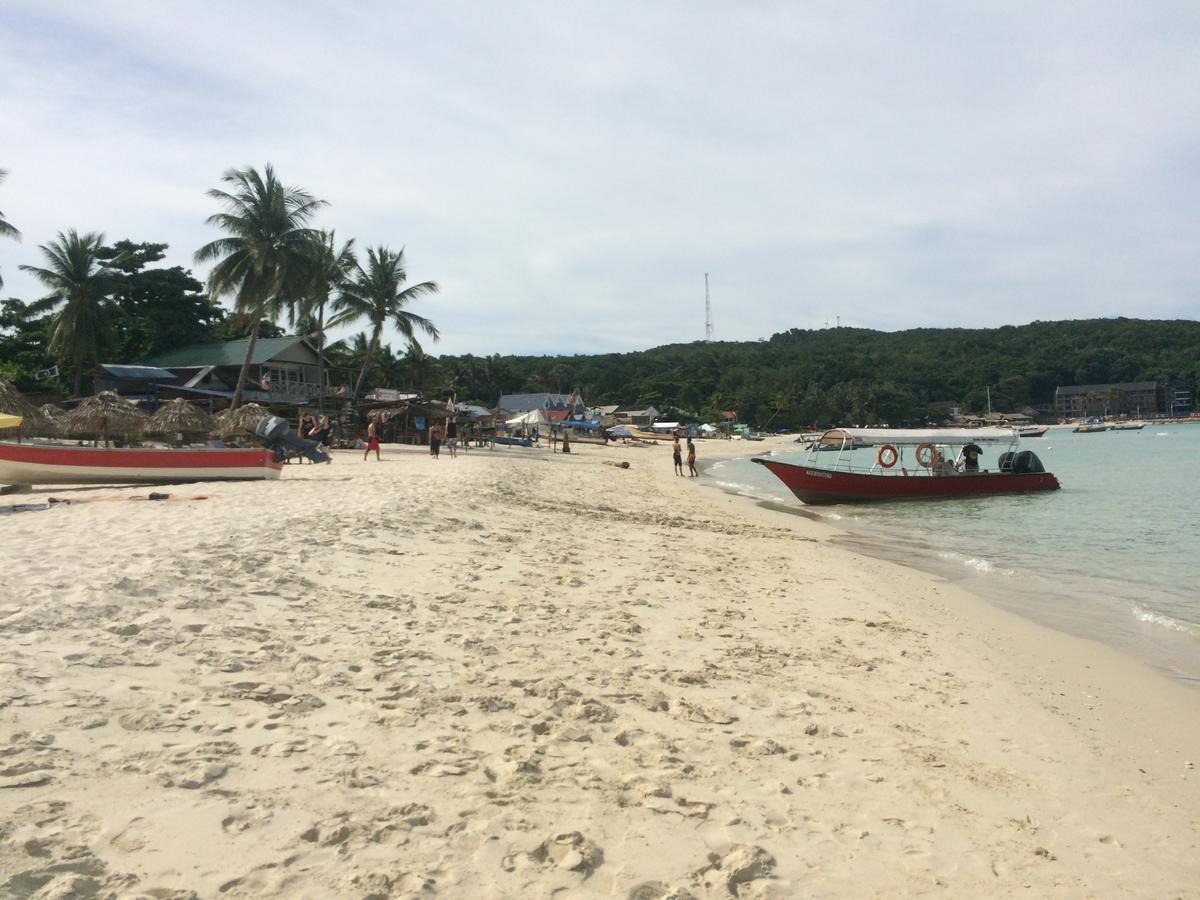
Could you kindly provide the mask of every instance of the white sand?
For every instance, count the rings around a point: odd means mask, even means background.
[[[1199,695],[1101,646],[1038,628],[919,573],[831,546],[825,525],[761,508],[672,475],[669,448],[579,448],[569,457],[504,448],[432,461],[422,449],[386,449],[381,465],[344,452],[332,466],[288,468],[281,482],[172,487],[174,495],[210,494],[208,501],[158,503],[105,500],[0,517],[5,588],[0,603],[0,895],[150,897],[870,897],[874,896],[1193,897],[1200,895]],[[146,488],[52,492],[76,499],[145,496]],[[701,458],[746,448],[702,442]],[[625,457],[629,471],[601,464]]]

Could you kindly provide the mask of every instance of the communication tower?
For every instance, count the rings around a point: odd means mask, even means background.
[[[709,292],[709,275],[705,272],[705,342],[714,342],[714,331],[711,306],[711,302]]]

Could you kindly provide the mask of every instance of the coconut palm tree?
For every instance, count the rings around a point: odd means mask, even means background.
[[[39,247],[49,264],[46,268],[23,265],[19,269],[30,273],[50,289],[51,293],[40,301],[52,309],[62,305],[52,322],[48,350],[58,358],[71,360],[74,370],[74,390],[76,397],[82,393],[85,362],[96,361],[99,351],[111,336],[114,309],[110,295],[113,286],[112,271],[103,266],[97,254],[103,244],[104,236],[98,233],[79,234],[73,228],[64,235],[61,231],[55,241]]]
[[[0,236],[8,237],[19,241],[21,236],[20,232],[5,219],[2,211],[0,211]],[[8,172],[0,168],[0,183],[2,183],[7,176]],[[3,286],[3,279],[0,277],[0,286]]]
[[[347,240],[339,249],[336,243],[335,232],[322,230],[318,233],[310,250],[310,282],[309,289],[300,305],[301,316],[312,316],[315,312],[318,350],[318,413],[323,409],[324,389],[325,311],[328,303],[335,292],[340,294],[349,281],[357,262],[353,248],[354,239]]]
[[[336,314],[329,324],[336,326],[367,319],[371,326],[371,336],[362,368],[354,390],[356,398],[360,391],[372,358],[379,347],[383,326],[390,321],[410,344],[415,341],[415,331],[419,329],[436,341],[441,335],[430,320],[406,310],[409,303],[418,297],[439,291],[437,283],[429,281],[403,288],[407,277],[403,247],[397,254],[382,245],[377,248],[368,248],[366,269],[359,263],[355,265],[353,280],[346,286],[334,305]]]
[[[232,190],[211,189],[207,195],[224,205],[225,209],[205,220],[229,234],[201,247],[195,254],[196,263],[219,261],[209,274],[208,284],[211,296],[233,295],[237,311],[247,316],[253,324],[231,407],[235,409],[240,405],[262,318],[275,319],[290,300],[304,295],[309,271],[308,263],[317,232],[305,225],[324,203],[300,188],[282,184],[268,162],[261,174],[253,167],[227,170],[221,178]]]

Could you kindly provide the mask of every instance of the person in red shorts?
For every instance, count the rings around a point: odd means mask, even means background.
[[[367,445],[364,454],[364,461],[367,461],[370,451],[375,450],[377,461],[381,461],[380,450],[380,444],[377,432],[376,420],[374,416],[369,419],[367,430]]]

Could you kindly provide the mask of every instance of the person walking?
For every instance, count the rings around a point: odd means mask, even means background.
[[[380,444],[377,432],[376,417],[371,417],[368,422],[367,433],[367,445],[364,454],[364,461],[367,461],[370,451],[375,450],[377,461],[381,461],[380,450]]]
[[[696,454],[695,446],[691,437],[687,438],[687,462],[690,472],[690,477],[694,477],[698,476],[698,472],[695,466]]]
[[[458,440],[458,426],[456,420],[452,417],[447,417],[445,428],[445,443],[448,450],[450,458],[456,458],[456,451]]]
[[[440,447],[442,442],[443,434],[441,426],[434,424],[431,428],[429,433],[430,451],[431,458],[439,458]]]
[[[683,476],[682,459],[682,452],[678,434],[675,434],[672,447],[674,468],[676,476]]]

